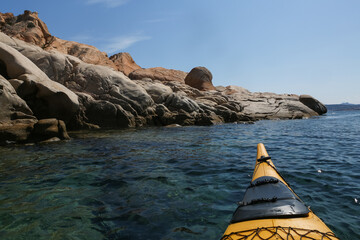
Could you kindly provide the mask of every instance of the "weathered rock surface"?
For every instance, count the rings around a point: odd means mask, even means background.
[[[98,125],[102,127],[129,127],[156,124],[164,125],[178,123],[186,125],[195,124],[207,124],[221,122],[248,121],[258,119],[284,119],[310,117],[318,114],[299,101],[299,95],[281,95],[269,93],[252,93],[245,89],[233,86],[215,88],[211,91],[200,91],[179,81],[152,80],[149,76],[155,79],[161,78],[153,75],[140,76],[141,80],[131,80],[121,73],[117,72],[105,67],[86,64],[77,58],[52,51],[47,52],[38,47],[22,44],[18,39],[7,42],[30,59],[52,79],[64,85],[73,91],[80,97],[81,109],[76,121],[69,124],[74,128],[90,125]],[[138,71],[144,69],[137,69],[130,76]]]
[[[34,124],[37,120],[33,115],[31,109],[27,106],[26,102],[17,95],[15,90],[9,82],[4,78],[0,76],[0,137],[0,145],[4,144],[10,141],[17,142],[26,141],[31,133]]]
[[[32,12],[27,10],[23,12],[25,13],[15,17],[12,13],[0,13],[0,30],[8,35],[39,46],[46,47],[47,43],[51,41],[52,37],[45,23],[38,18],[38,12]]]
[[[68,121],[72,118],[78,110],[79,105],[77,96],[72,92],[62,85],[49,79],[35,64],[16,50],[7,44],[14,43],[12,39],[0,32],[0,105],[1,109],[0,118],[0,144],[5,144],[9,142],[22,142],[37,141],[37,138],[33,138],[34,128],[38,122],[38,118],[56,117]],[[62,132],[56,136],[60,139],[65,139],[66,127]],[[47,136],[45,133],[41,140],[46,140]]]
[[[79,106],[78,99],[76,95],[68,89],[62,85],[49,79],[46,74],[39,69],[36,65],[18,51],[2,42],[0,42],[0,62],[3,66],[2,69],[5,69],[4,75],[10,79],[14,79],[12,82],[16,88],[15,90],[20,97],[26,101],[28,105],[37,117],[44,118],[54,117],[68,122],[78,110]],[[0,41],[6,39],[1,32]]]
[[[66,130],[66,126],[64,122],[60,120],[56,119],[41,119],[35,124],[31,133],[31,137],[33,140],[40,141],[45,141],[51,139],[51,141],[54,141],[54,138],[61,140],[71,139],[70,138]]]
[[[320,115],[325,114],[327,111],[327,109],[325,105],[324,105],[316,99],[309,95],[300,95],[299,101],[300,100],[301,104],[302,103],[319,114]]]
[[[101,52],[100,50],[93,46],[72,41],[63,40],[52,35],[50,33],[45,23],[38,17],[38,13],[26,10],[23,15],[15,16],[11,13],[0,13],[0,30],[9,36],[13,37],[38,46],[45,50],[56,50],[62,53],[77,57],[87,63],[106,66],[110,67],[116,70],[122,71],[123,70],[128,71],[129,67],[135,67],[135,64],[130,64],[132,58],[128,56],[124,57],[129,61],[124,60],[124,65],[115,58],[116,62],[115,63],[109,58],[105,52]]]
[[[1,108],[0,117],[0,145],[2,145],[13,142],[37,142],[56,138],[57,140],[69,139],[66,129],[65,123],[63,121],[55,119],[43,119],[38,121],[24,100],[23,100],[17,95],[15,90],[10,83],[0,75],[0,110]]]
[[[154,102],[159,104],[164,103],[169,96],[173,93],[172,89],[168,86],[165,85],[158,81],[153,81],[149,79],[150,80],[135,80],[134,82],[144,88],[147,92],[152,98]]]
[[[185,84],[186,84],[197,89],[204,91],[211,90],[215,90],[215,88],[212,83],[212,75],[211,73],[207,68],[203,67],[194,67],[189,73],[186,77],[185,80]]]
[[[130,76],[128,75],[135,70],[140,69],[141,69],[141,67],[135,63],[135,62],[129,53],[125,52],[122,52],[111,56],[110,59],[111,60],[112,60],[115,65],[117,70],[123,72],[126,76]]]
[[[12,122],[5,123],[1,123],[0,126],[0,145],[3,145],[13,143],[21,143],[25,142],[29,140],[29,137],[33,129],[34,123],[35,122],[29,121],[10,121]]]
[[[115,63],[110,60],[105,52],[101,52],[100,50],[93,46],[85,44],[81,44],[73,41],[69,41],[63,40],[53,36],[51,41],[48,46],[46,46],[45,50],[55,50],[65,54],[71,55],[76,57],[87,63],[92,64],[106,66],[111,68],[117,70]]]
[[[223,89],[224,93],[235,101],[243,103],[243,113],[257,120],[266,119],[290,119],[307,118],[312,116],[316,116],[319,114],[314,111],[300,102],[299,100],[299,96],[294,94],[279,94],[264,92],[266,93],[252,93],[247,90],[240,87],[233,86],[229,86]]]
[[[0,117],[0,124],[8,122],[11,120],[26,119],[37,119],[33,115],[31,109],[27,105],[25,101],[18,96],[15,90],[11,84],[4,78],[0,74],[0,110],[1,108]]]
[[[64,88],[68,89],[76,98],[79,96],[81,105],[77,116],[73,117],[69,123],[71,128],[77,128],[82,126],[91,128],[93,124],[103,127],[129,127],[140,126],[144,124],[147,113],[147,108],[155,102],[152,99],[143,88],[132,81],[122,73],[103,66],[94,65],[85,63],[77,58],[54,51],[46,51],[36,46],[27,44],[17,39],[8,39],[0,32],[0,40],[15,48],[35,64],[48,75],[52,79]],[[69,109],[69,103],[61,105]]]
[[[42,119],[38,121],[35,117],[32,119],[22,119],[12,120],[5,123],[0,123],[0,145],[4,145],[12,143],[27,143],[32,142],[57,141],[70,139],[70,138],[67,132],[65,123],[63,121],[55,119]]]
[[[3,110],[0,114],[0,143],[11,141],[25,142],[31,139],[35,141],[67,139],[65,122],[69,129],[114,128],[122,128],[155,125],[209,125],[226,122],[249,122],[262,119],[284,119],[305,118],[325,113],[327,109],[315,99],[308,96],[300,96],[291,94],[253,93],[241,87],[233,86],[215,88],[212,84],[212,76],[210,71],[202,67],[196,67],[188,74],[182,71],[160,68],[142,69],[134,63],[130,55],[120,54],[112,56],[113,69],[93,61],[96,65],[85,62],[89,55],[80,49],[78,53],[60,50],[69,43],[64,41],[58,50],[53,42],[45,42],[45,46],[41,45],[48,35],[48,31],[41,22],[36,22],[38,18],[30,12],[25,16],[15,18],[10,14],[0,14],[0,26],[10,31],[19,28],[20,34],[18,38],[27,39],[31,44],[8,36],[0,31],[0,76],[0,105]],[[35,26],[36,34],[26,38],[24,33],[31,33],[31,22]],[[8,28],[9,23],[13,24],[17,28]],[[29,26],[16,25],[28,22]],[[122,72],[112,70],[122,68]],[[84,57],[79,53],[84,52]]]
[[[187,74],[187,73],[182,71],[170,69],[166,69],[161,67],[154,67],[156,68],[138,69],[134,71],[129,74],[129,78],[135,80],[140,80],[148,78],[152,80],[158,80],[166,82],[167,81],[175,81],[184,83],[184,80]]]

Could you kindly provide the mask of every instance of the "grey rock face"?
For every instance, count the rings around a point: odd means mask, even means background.
[[[27,105],[26,102],[17,95],[15,90],[9,82],[5,78],[0,75],[0,110],[1,108],[0,117],[0,123],[10,122],[10,120],[23,119],[35,119],[31,110]]]
[[[26,102],[17,95],[15,90],[9,82],[5,78],[0,75],[0,136],[0,145],[6,144],[8,142],[14,142],[25,141],[29,138],[34,124],[38,121],[33,115],[31,109],[27,106]]]
[[[18,40],[13,40],[17,43],[12,45],[20,52],[34,63],[53,80],[71,90],[79,96],[84,96],[79,93],[86,93],[91,97],[91,101],[87,102],[90,99],[83,98],[82,101],[81,111],[77,112],[80,116],[73,117],[69,125],[75,128],[79,126],[88,126],[94,124],[105,127],[132,127],[137,123],[141,124],[143,120],[141,116],[146,114],[146,109],[154,103],[153,99],[147,94],[146,90],[132,81],[122,73],[113,70],[107,67],[94,65],[85,63],[75,57],[59,53],[55,51],[47,52],[38,47],[29,45]],[[33,86],[27,85],[22,88],[18,88],[22,96],[30,93]],[[94,114],[95,109],[100,111]]]
[[[56,139],[58,140],[69,139],[66,129],[66,125],[63,121],[55,119],[44,119],[38,120],[33,114],[33,113],[24,100],[19,97],[10,82],[8,81],[0,75],[0,145],[19,142],[37,142],[52,139],[52,141]]]
[[[327,109],[325,105],[324,105],[316,99],[309,95],[300,95],[299,101],[300,100],[301,104],[302,103],[319,114],[320,115],[325,114],[327,111]]]
[[[173,92],[171,88],[165,85],[158,81],[153,81],[150,79],[149,81],[145,80],[145,81],[138,80],[134,80],[135,83],[143,87],[146,91],[152,98],[155,103],[163,103]]]
[[[193,100],[189,98],[186,96],[176,93],[171,93],[166,100],[165,104],[169,109],[176,110],[181,109],[189,113],[195,112],[199,112],[201,109],[197,103]]]
[[[279,94],[264,92],[266,93],[252,93],[247,90],[240,87],[229,86],[222,90],[222,92],[235,102],[241,102],[243,109],[242,113],[252,118],[257,120],[266,119],[288,119],[307,118],[313,116],[319,115],[314,111],[300,102],[299,100],[299,96],[294,94]]]
[[[315,107],[305,102],[307,98],[289,94],[259,93],[253,93],[243,88],[235,86],[221,87],[213,87],[211,72],[204,68],[195,68],[187,76],[196,82],[191,86],[184,83],[185,73],[180,71],[158,68],[143,70],[139,69],[129,75],[135,78],[130,79],[122,73],[107,67],[94,65],[86,63],[73,56],[63,54],[54,50],[46,51],[36,46],[28,44],[20,40],[12,39],[0,32],[0,48],[3,53],[0,57],[0,73],[4,76],[2,85],[6,87],[6,101],[0,100],[12,111],[3,112],[1,117],[7,119],[11,116],[28,119],[35,118],[31,123],[30,130],[24,126],[21,131],[28,133],[33,131],[37,119],[56,117],[65,120],[70,129],[108,127],[114,128],[133,127],[151,125],[171,125],[175,124],[186,125],[208,125],[226,122],[249,122],[262,119],[282,119],[305,118],[318,115],[324,112],[320,104],[315,102]],[[53,136],[56,123],[52,124],[49,131],[44,127],[44,135]],[[54,123],[59,120],[47,120]],[[65,137],[55,136],[60,139]]]
[[[41,118],[55,117],[68,122],[77,111],[79,106],[78,99],[76,95],[64,86],[49,79],[46,74],[39,69],[36,65],[23,55],[12,47],[0,42],[0,59],[3,65],[5,65],[6,71],[4,75],[11,79],[16,79],[16,90],[18,95],[27,102],[27,104],[31,109],[35,115]],[[2,33],[0,36],[0,41],[1,39]]]

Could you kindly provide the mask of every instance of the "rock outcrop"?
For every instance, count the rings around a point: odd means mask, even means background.
[[[39,142],[44,141],[57,141],[61,140],[70,139],[70,138],[66,130],[66,126],[64,122],[60,120],[56,119],[40,119],[34,126],[30,136],[32,140]]]
[[[212,77],[213,77],[211,73],[207,68],[203,67],[194,67],[189,73],[186,77],[185,80],[185,84],[189,85],[190,86],[203,91],[211,90],[215,90],[215,88],[212,83]]]
[[[225,89],[225,93],[235,101],[243,103],[243,113],[250,117],[254,118],[255,120],[268,119],[297,119],[306,118],[319,115],[314,111],[300,102],[299,100],[299,96],[294,94],[288,94],[260,93],[251,93],[245,89],[233,86],[230,86]]]
[[[118,60],[115,64],[111,59],[109,59],[106,53],[101,51],[95,47],[85,44],[60,39],[50,34],[46,24],[38,17],[38,13],[26,10],[23,15],[15,16],[11,13],[0,13],[0,30],[9,36],[13,37],[38,46],[45,50],[55,50],[62,53],[74,56],[87,63],[105,66],[121,71],[124,69],[127,70],[129,64],[125,61],[123,66]]]
[[[9,82],[12,83],[18,95],[27,102],[28,105],[37,117],[45,118],[54,117],[68,122],[78,110],[79,107],[78,96],[62,85],[49,79],[47,75],[42,71],[32,62],[18,51],[2,42],[0,42],[0,58],[4,75],[9,78]],[[6,42],[6,36],[1,35]]]
[[[0,136],[0,145],[9,142],[19,142],[26,141],[29,137],[31,133],[33,126],[37,120],[33,115],[31,109],[27,106],[26,102],[17,95],[15,90],[10,83],[4,77],[0,75]]]
[[[27,10],[23,12],[25,13],[15,17],[12,13],[0,13],[0,30],[9,36],[17,38],[26,42],[46,48],[52,40],[52,37],[45,23],[39,19],[37,12],[32,12]]]
[[[71,128],[88,127],[94,127],[93,124],[103,127],[131,127],[143,125],[146,121],[143,116],[147,116],[147,108],[153,104],[153,100],[144,89],[133,82],[122,73],[103,66],[94,65],[85,63],[77,58],[54,51],[46,51],[36,46],[27,44],[17,39],[11,39],[0,32],[0,41],[5,42],[9,47],[22,53],[22,57],[26,56],[31,64],[36,64],[44,75],[49,77],[62,87],[66,89],[80,101],[80,106],[76,116],[72,116],[71,122],[67,121]],[[61,104],[67,109],[71,109],[69,104]],[[55,118],[63,119],[57,116]]]
[[[60,39],[56,37],[53,37],[51,42],[43,49],[48,50],[55,50],[62,53],[74,56],[78,58],[87,63],[92,64],[106,66],[111,68],[117,70],[115,63],[110,60],[105,52],[102,52],[95,47],[86,44],[82,44],[72,41],[68,41]]]
[[[31,119],[35,119],[31,110],[27,105],[25,101],[19,97],[10,82],[0,75],[0,110],[1,108],[0,117],[0,123],[5,123],[10,120]]]
[[[182,71],[170,69],[166,69],[161,67],[154,67],[156,68],[138,69],[134,71],[129,74],[129,78],[135,80],[149,79],[154,80],[159,80],[164,82],[169,81],[174,81],[184,83],[185,78],[187,74],[187,73]]]
[[[128,54],[124,53],[112,56],[109,65],[98,62],[103,60],[88,60],[89,52],[80,49],[85,45],[77,45],[79,52],[61,49],[72,42],[57,39],[47,42],[50,37],[45,24],[40,21],[35,13],[25,12],[23,16],[15,17],[11,14],[0,14],[0,58],[0,104],[2,111],[0,115],[0,144],[11,141],[22,142],[67,139],[66,126],[70,129],[113,128],[123,128],[156,125],[172,126],[179,125],[209,125],[227,122],[250,122],[262,119],[284,119],[305,118],[325,113],[326,109],[321,103],[309,96],[300,96],[291,94],[253,93],[241,87],[233,86],[215,88],[212,84],[212,73],[204,67],[196,67],[188,74],[182,71],[160,68],[141,69]],[[63,44],[57,48],[56,41]],[[2,32],[4,32],[17,38],[10,37]]]
[[[135,70],[140,69],[141,69],[141,67],[135,63],[135,62],[129,53],[123,52],[116,54],[111,56],[110,59],[115,65],[117,70],[123,72],[126,76],[130,76],[128,75]]]
[[[49,141],[51,138],[51,141],[69,139],[66,129],[65,123],[63,121],[55,119],[43,119],[38,121],[31,110],[27,105],[25,101],[19,97],[10,82],[0,75],[0,110],[1,108],[0,117],[0,145],[1,145],[13,142],[28,142]]]
[[[327,111],[327,109],[325,105],[324,105],[316,99],[309,95],[300,95],[299,101],[300,100],[301,104],[302,103],[319,114],[320,115],[325,114]]]

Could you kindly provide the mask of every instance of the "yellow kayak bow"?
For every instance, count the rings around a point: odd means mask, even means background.
[[[290,186],[276,169],[263,144],[259,143],[257,147],[257,158],[255,167],[251,182],[245,193],[243,200],[238,203],[238,207],[233,215],[231,221],[221,240],[247,240],[245,239],[258,240],[286,239],[293,240],[318,239],[329,240],[338,239],[332,231],[326,226],[324,222],[313,213],[301,200],[290,187]]]

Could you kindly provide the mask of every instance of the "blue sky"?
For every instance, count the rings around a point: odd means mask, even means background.
[[[235,85],[244,87],[252,91],[265,91],[279,93],[309,94],[326,104],[343,102],[360,103],[360,0],[300,0],[296,1],[280,0],[183,0],[179,1],[165,0],[66,0],[60,1],[24,0],[2,2],[0,12],[12,12],[17,15],[26,9],[39,12],[39,16],[47,25],[51,34],[63,39],[77,41],[95,46],[111,55],[121,51],[129,52],[140,66],[145,68],[158,66],[185,71],[189,71],[196,66],[205,66],[212,72],[214,85]]]

